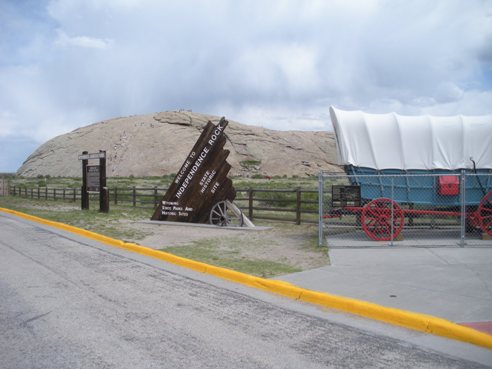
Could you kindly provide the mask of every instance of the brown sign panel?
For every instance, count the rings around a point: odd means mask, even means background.
[[[99,192],[100,188],[100,166],[98,165],[87,165],[86,169],[87,177],[87,184],[86,182],[87,191],[92,192]]]
[[[175,177],[171,185],[154,212],[152,220],[204,223],[208,222],[210,212],[214,205],[221,201],[228,200],[232,202],[235,197],[235,191],[231,181],[227,176],[231,167],[226,160],[230,152],[223,149],[226,141],[224,131],[227,126],[228,122],[225,118],[221,118],[220,122],[216,125],[209,121]]]
[[[347,186],[349,185],[332,185],[332,207],[339,207],[354,206],[358,207],[361,205],[361,201],[360,186],[353,185]]]

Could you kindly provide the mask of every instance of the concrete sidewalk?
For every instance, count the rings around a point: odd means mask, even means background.
[[[371,249],[331,249],[329,253],[332,265],[316,269],[284,276],[280,279],[308,289],[359,299],[383,305],[440,317],[460,324],[464,323],[492,334],[492,247],[469,248],[447,247],[440,248],[387,247]]]

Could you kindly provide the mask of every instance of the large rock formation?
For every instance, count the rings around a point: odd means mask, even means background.
[[[16,173],[21,176],[34,177],[40,175],[81,177],[81,163],[78,158],[82,151],[95,152],[102,150],[107,150],[107,176],[160,176],[166,174],[176,173],[199,136],[204,125],[210,120],[214,123],[219,122],[219,117],[187,112],[164,112],[155,114],[113,119],[93,124],[56,137],[41,145],[34,153],[30,155]],[[297,176],[316,175],[320,170],[341,171],[336,165],[335,138],[331,132],[277,131],[241,124],[231,120],[225,132],[228,139],[225,148],[231,151],[228,160],[232,166],[231,175],[250,176],[257,174],[268,176],[282,175]]]

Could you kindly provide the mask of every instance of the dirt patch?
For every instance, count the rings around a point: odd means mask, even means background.
[[[328,256],[325,248],[318,248],[317,243],[317,225],[294,225],[286,223],[256,223],[257,225],[271,227],[267,230],[250,231],[230,230],[218,227],[206,228],[191,226],[157,225],[134,222],[128,222],[125,227],[136,227],[148,235],[136,242],[148,247],[165,250],[169,248],[179,253],[179,247],[187,248],[201,245],[205,243],[219,254],[234,254],[236,259],[257,259],[286,264],[302,270],[311,269],[329,264]]]

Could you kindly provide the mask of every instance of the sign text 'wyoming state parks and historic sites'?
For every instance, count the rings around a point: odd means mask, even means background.
[[[203,223],[208,223],[210,213],[213,206],[219,202],[227,200],[233,201],[236,193],[231,180],[226,177],[231,168],[230,164],[226,161],[230,151],[223,149],[226,139],[224,132],[228,122],[225,118],[221,118],[220,122],[216,125],[209,121],[171,184],[168,190],[155,210],[151,220]]]

